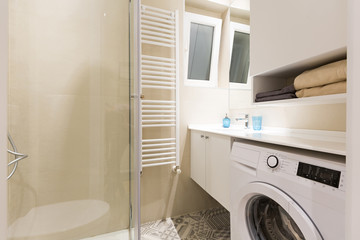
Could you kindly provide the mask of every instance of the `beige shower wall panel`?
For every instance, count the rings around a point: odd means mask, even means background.
[[[10,38],[9,121],[9,129],[21,152],[27,153],[29,157],[21,162],[16,173],[9,183],[9,224],[17,227],[17,233],[11,239],[37,240],[42,239],[75,239],[118,230],[129,227],[129,175],[128,76],[128,2],[112,0],[102,1],[97,0],[55,1],[33,0],[31,1],[10,1]],[[109,205],[109,210],[97,219],[83,226],[81,221],[86,222],[87,214],[81,215],[78,227],[67,231],[50,227],[53,231],[41,236],[22,227],[18,220],[43,207],[89,199],[98,200]],[[61,223],[80,217],[72,213],[65,213],[57,220]],[[46,223],[57,224],[53,216]],[[34,229],[37,223],[34,219],[26,219],[32,221]],[[97,209],[88,209],[89,214]]]

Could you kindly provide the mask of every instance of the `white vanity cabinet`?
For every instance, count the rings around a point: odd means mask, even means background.
[[[230,196],[229,159],[231,144],[231,137],[222,135],[193,130],[191,132],[191,178],[215,199],[227,209],[229,210],[230,204]]]

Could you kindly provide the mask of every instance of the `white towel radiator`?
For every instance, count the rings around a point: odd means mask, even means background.
[[[140,171],[144,168],[164,165],[173,164],[173,171],[180,174],[179,159],[179,76],[179,28],[178,11],[169,11],[144,5],[141,5],[140,14],[140,38],[139,51],[140,55],[139,80],[139,86],[138,93],[140,97],[139,104],[139,138],[142,141],[139,143]]]

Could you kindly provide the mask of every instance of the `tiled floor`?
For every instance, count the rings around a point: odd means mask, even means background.
[[[141,240],[230,240],[230,214],[225,208],[217,208],[191,213],[184,215],[146,223],[141,226]],[[129,230],[124,230],[122,231],[116,232],[85,239],[82,240],[116,240],[120,239],[125,240],[129,239]]]
[[[172,240],[179,240],[181,239],[178,234],[171,218],[168,218],[163,220],[159,220],[143,224],[142,223],[141,230],[141,240],[157,240],[161,239]]]
[[[230,240],[230,214],[225,208],[217,208],[188,214],[180,216],[143,224],[141,230],[142,236],[142,240],[157,240],[161,239],[168,240],[176,240],[180,239],[185,240]]]

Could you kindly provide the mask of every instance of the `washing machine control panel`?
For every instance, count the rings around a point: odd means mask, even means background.
[[[345,191],[344,182],[345,174],[342,170],[329,167],[323,164],[318,165],[315,163],[304,162],[300,160],[296,160],[284,154],[277,152],[268,152],[262,156],[262,164],[259,165],[259,168],[265,170],[270,173],[278,175],[288,176],[288,178],[309,181],[315,184],[315,182],[319,183],[323,186],[326,185],[330,187],[336,188]]]
[[[298,165],[297,176],[298,176],[318,182],[334,187],[338,188],[340,183],[341,171],[339,171],[323,167],[301,162],[300,161]]]

